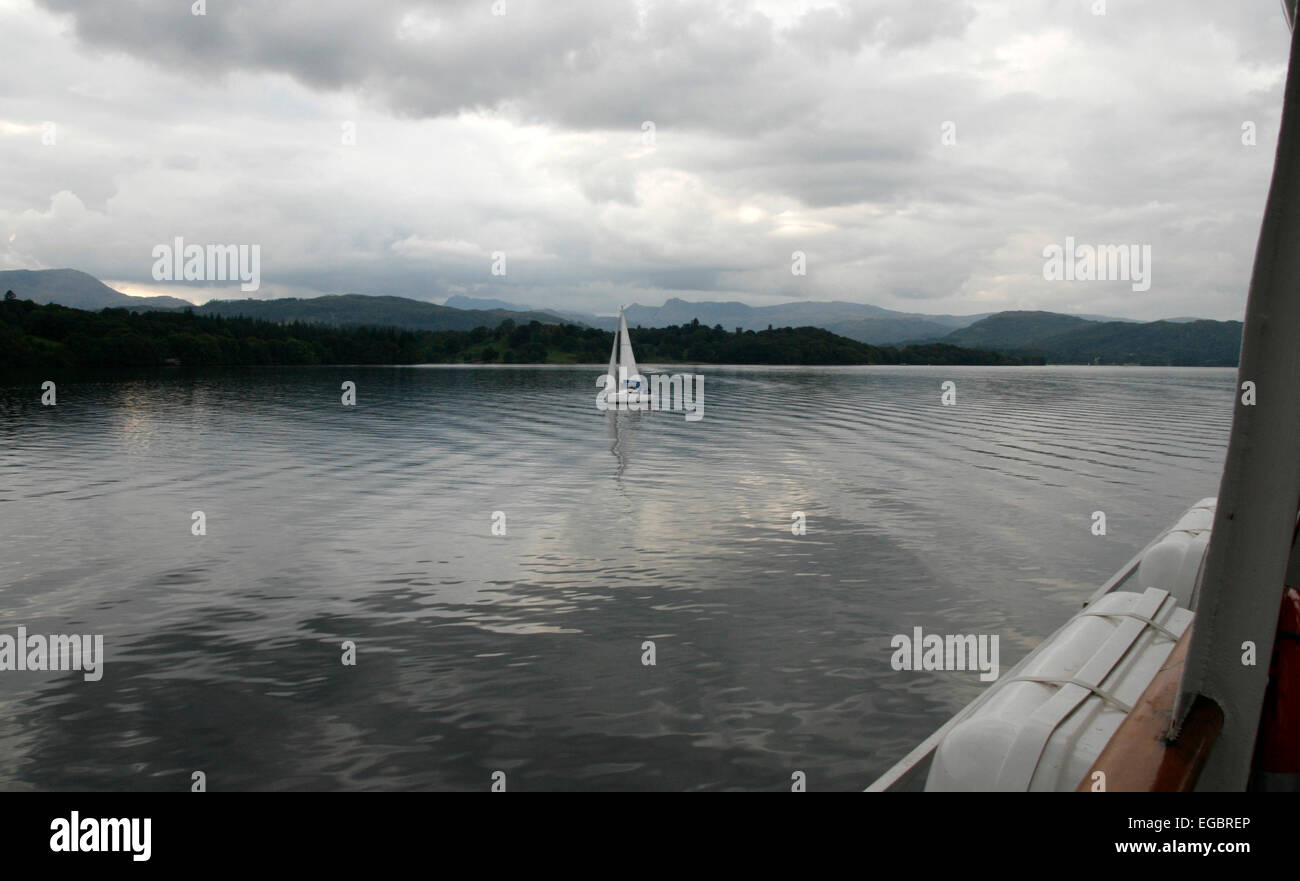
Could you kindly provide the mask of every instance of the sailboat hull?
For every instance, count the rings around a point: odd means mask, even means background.
[[[650,391],[629,389],[619,389],[606,392],[602,397],[607,406],[637,406],[641,405],[650,406],[653,402],[654,396]]]

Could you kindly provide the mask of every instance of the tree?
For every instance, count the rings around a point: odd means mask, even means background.
[[[11,290],[7,290],[4,296],[5,301],[13,301],[17,299],[16,294]]]

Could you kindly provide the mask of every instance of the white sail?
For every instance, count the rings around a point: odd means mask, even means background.
[[[620,309],[620,317],[619,330],[616,342],[619,346],[618,367],[627,372],[619,380],[626,383],[623,387],[628,388],[639,388],[639,371],[632,351],[625,314]]]

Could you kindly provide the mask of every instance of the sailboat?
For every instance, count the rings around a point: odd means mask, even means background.
[[[1203,499],[1103,585],[1064,626],[867,788],[869,792],[923,788],[927,791],[1223,791],[1300,789],[1300,597],[1300,393],[1300,353],[1295,340],[1300,318],[1300,160],[1300,35],[1294,34],[1298,0],[1282,0],[1293,33],[1276,158],[1248,295],[1231,435],[1218,497]]]
[[[606,404],[612,408],[627,406],[637,407],[650,401],[650,392],[647,379],[640,374],[632,349],[624,308],[620,307],[618,327],[615,333],[607,374],[611,379],[607,380],[602,398]]]

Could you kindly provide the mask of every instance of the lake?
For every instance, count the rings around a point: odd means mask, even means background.
[[[1236,370],[1078,367],[663,368],[704,375],[705,416],[694,422],[675,412],[601,413],[595,407],[597,367],[427,367],[276,368],[0,378],[0,633],[102,634],[106,659],[97,682],[77,672],[0,671],[0,789],[188,790],[197,770],[213,790],[488,789],[499,770],[509,790],[788,790],[797,771],[811,790],[860,790],[987,686],[974,671],[896,671],[889,662],[896,633],[996,634],[1004,671],[1065,621],[1094,589],[1194,501],[1217,493],[1231,416]],[[57,405],[42,407],[40,381],[57,381]],[[341,405],[342,382],[355,382],[356,406]],[[955,382],[955,405],[941,404],[942,382]],[[1106,535],[1093,535],[1093,511],[1105,512]]]

